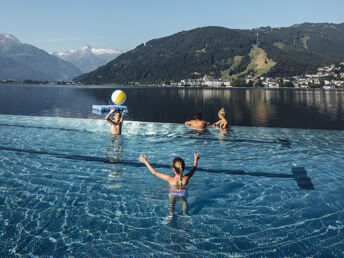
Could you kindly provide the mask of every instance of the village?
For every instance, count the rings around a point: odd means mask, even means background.
[[[254,87],[277,88],[287,87],[292,88],[320,88],[327,89],[344,88],[344,62],[334,65],[319,67],[316,72],[316,73],[294,76],[290,78],[284,78],[280,77],[274,78],[261,76],[257,77],[250,75],[246,75],[245,77],[236,79],[211,79],[206,75],[199,79],[184,79],[176,83],[170,83],[174,86],[191,86],[198,87],[202,86],[207,87]]]
[[[183,79],[178,82],[171,82],[166,84],[164,83],[158,85],[160,86],[196,87],[212,87],[225,88],[242,87],[277,88],[312,88],[335,89],[344,88],[344,62],[339,63],[317,68],[316,72],[312,73],[285,78],[283,77],[274,77],[246,75],[244,77],[225,79],[215,79],[206,75],[198,79]],[[61,85],[72,85],[79,86],[84,84],[76,81],[41,81],[27,80],[23,81],[3,80],[0,83],[7,84],[38,84]],[[130,82],[129,85],[144,86],[139,82]],[[157,86],[157,85],[143,85],[145,86]]]

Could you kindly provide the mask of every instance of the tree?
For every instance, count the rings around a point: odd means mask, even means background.
[[[263,82],[260,80],[259,80],[253,85],[256,87],[264,87]]]
[[[231,86],[236,87],[247,87],[247,85],[244,79],[240,78],[239,78],[235,80],[231,83]]]

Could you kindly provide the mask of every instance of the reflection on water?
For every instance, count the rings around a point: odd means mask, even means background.
[[[220,108],[225,108],[231,125],[239,125],[269,127],[336,129],[344,130],[344,119],[343,90],[326,90],[318,89],[314,90],[298,89],[211,89],[189,88],[133,87],[127,86],[99,87],[82,87],[40,86],[0,85],[0,114],[6,114],[93,118],[99,119],[103,117],[92,113],[90,108],[94,104],[109,104],[111,93],[118,88],[122,88],[127,94],[127,100],[125,104],[129,107],[130,112],[126,120],[143,121],[182,123],[193,118],[194,113],[198,111],[202,112],[204,121],[217,122],[217,113]]]
[[[109,133],[109,145],[106,147],[105,152],[105,157],[109,162],[108,167],[111,172],[108,176],[111,180],[109,186],[108,184],[108,188],[112,189],[116,189],[121,188],[121,172],[125,166],[120,162],[125,159],[124,158],[124,152],[123,154],[124,149],[123,144],[123,137],[120,135],[113,135]]]

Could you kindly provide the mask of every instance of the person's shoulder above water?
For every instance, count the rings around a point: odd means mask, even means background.
[[[186,121],[185,124],[186,125],[191,127],[195,129],[203,129],[207,126],[211,124],[210,123],[206,121],[200,120],[189,120],[191,121]]]
[[[222,129],[226,129],[228,126],[228,120],[225,118],[226,112],[224,108],[221,108],[218,113],[218,116],[220,120],[214,123],[213,122],[213,126],[216,126]]]
[[[210,122],[209,122],[202,120],[202,116],[201,112],[196,112],[195,115],[194,120],[186,121],[184,124],[188,126],[191,126],[192,128],[201,129],[205,128],[208,125],[210,125]]]

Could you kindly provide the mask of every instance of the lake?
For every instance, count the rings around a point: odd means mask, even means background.
[[[294,128],[344,130],[344,90],[302,89],[257,89],[235,88],[230,89],[204,88],[145,87],[123,86],[67,86],[45,85],[0,85],[0,114],[86,118],[100,119],[104,116],[93,114],[91,106],[95,104],[110,104],[111,93],[116,89],[121,89],[127,93],[126,104],[130,110],[126,120],[171,123],[182,123],[186,120],[191,120],[196,111],[202,112],[204,119],[214,123],[217,119],[217,112],[223,106],[226,110],[232,126],[248,126]]]
[[[0,93],[0,257],[234,257],[344,257],[344,168],[342,91],[307,90],[223,89],[197,89],[145,87],[128,87],[1,85]],[[154,176],[138,158],[140,154],[146,155],[152,166],[161,173],[172,175],[171,160],[178,156],[186,161],[185,175],[192,167],[195,151],[201,154],[197,169],[182,195],[170,189],[168,183]],[[107,104],[115,88],[122,88],[127,94],[128,118],[123,122],[123,135],[111,135],[108,124],[102,115],[91,113],[92,104]],[[220,107],[227,109],[232,124],[226,134],[213,126],[202,132],[186,127],[182,123],[193,116],[194,111],[202,111],[206,120],[215,121]],[[168,209],[175,204],[173,213]]]

